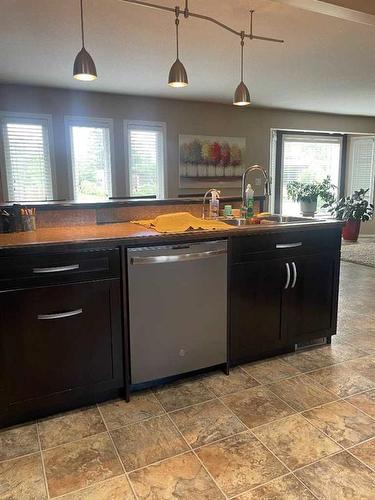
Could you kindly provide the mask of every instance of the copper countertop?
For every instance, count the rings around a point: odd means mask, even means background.
[[[41,228],[31,232],[0,234],[0,250],[5,249],[51,245],[70,244],[116,240],[120,243],[131,245],[138,244],[147,244],[146,239],[153,243],[158,242],[162,243],[167,240],[201,239],[217,237],[223,238],[233,236],[257,234],[267,232],[280,232],[302,230],[310,230],[336,227],[341,229],[342,223],[335,220],[326,220],[328,221],[310,222],[296,224],[256,225],[238,227],[228,226],[228,230],[217,230],[191,231],[173,234],[161,234],[153,230],[143,228],[139,225],[128,222],[111,224],[48,228]]]

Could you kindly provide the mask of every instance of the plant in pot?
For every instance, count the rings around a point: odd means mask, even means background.
[[[304,183],[296,181],[289,182],[287,185],[287,192],[288,198],[295,202],[299,202],[302,215],[313,217],[317,209],[317,204],[318,198],[322,199],[326,205],[331,205],[334,201],[334,194],[333,194],[335,187],[331,182],[329,175],[323,181],[319,182]]]
[[[373,217],[374,211],[374,206],[367,201],[365,197],[369,190],[359,189],[361,190],[356,191],[350,196],[342,198],[335,202],[328,204],[328,211],[338,219],[346,222],[342,232],[344,241],[357,241],[360,229],[361,222],[369,221]]]

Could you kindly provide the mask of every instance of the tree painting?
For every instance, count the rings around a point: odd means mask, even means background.
[[[243,164],[244,160],[246,144],[245,138],[217,137],[184,135],[180,137],[180,177],[193,178],[196,180],[200,177],[216,178],[225,176],[228,181],[228,176],[234,180],[241,176],[244,168]]]

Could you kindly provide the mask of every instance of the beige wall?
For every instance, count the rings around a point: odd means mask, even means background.
[[[114,118],[115,159],[114,195],[125,195],[126,178],[123,133],[123,119],[157,121],[166,122],[167,129],[168,197],[176,197],[180,191],[178,185],[178,134],[199,134],[223,136],[245,136],[247,141],[247,164],[260,163],[268,168],[270,157],[270,128],[367,133],[375,133],[375,118],[298,112],[271,109],[251,108],[238,108],[232,105],[152,98],[36,87],[9,85],[0,85],[0,111],[7,111],[51,114],[53,118],[53,131],[55,143],[55,158],[59,198],[68,198],[68,164],[64,125],[64,116],[69,115]],[[375,233],[375,222],[366,225],[366,232]],[[229,194],[235,194],[232,190]]]

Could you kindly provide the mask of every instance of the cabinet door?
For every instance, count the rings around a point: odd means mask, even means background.
[[[300,341],[329,336],[335,333],[336,326],[339,258],[336,253],[329,252],[320,254],[300,257],[290,260],[291,272],[291,283],[289,288],[284,292],[282,314],[282,328],[283,336],[295,344]],[[295,278],[295,287],[292,286]]]
[[[231,363],[238,363],[254,359],[260,354],[274,351],[281,347],[283,343],[280,327],[282,294],[283,288],[286,281],[286,271],[285,260],[273,260],[253,262],[232,265],[230,278],[231,298]]]
[[[66,391],[71,391],[77,388],[99,389],[121,384],[122,376],[122,349],[121,326],[120,289],[118,279],[99,282],[90,282],[71,285],[47,287],[3,293],[1,297],[1,341],[7,397],[9,405],[28,400],[34,400]]]

